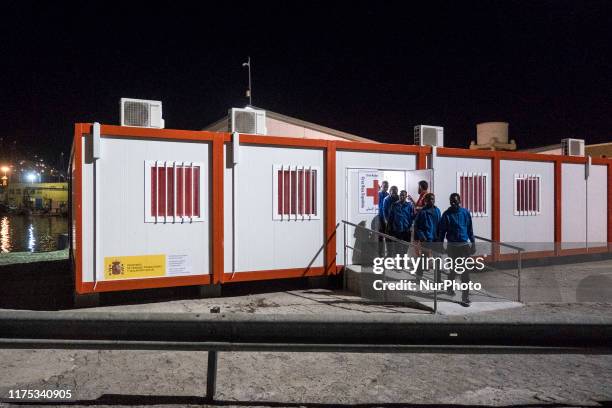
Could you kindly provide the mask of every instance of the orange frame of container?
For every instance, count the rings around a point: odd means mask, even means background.
[[[115,281],[83,282],[82,250],[83,246],[82,233],[83,220],[82,207],[82,191],[83,137],[91,133],[92,123],[76,123],[74,129],[74,136],[70,162],[71,175],[72,215],[71,222],[75,223],[72,253],[75,277],[75,289],[77,294],[181,286],[219,284],[235,282],[334,275],[341,272],[343,265],[336,265],[336,151],[355,151],[412,154],[416,156],[417,169],[425,169],[428,155],[432,153],[432,148],[428,146],[405,145],[297,138],[273,136],[241,135],[241,143],[261,145],[321,149],[325,156],[325,193],[324,197],[325,217],[325,233],[324,266],[318,267],[256,271],[224,272],[224,199],[221,188],[213,188],[211,204],[212,258],[211,265],[212,273],[192,276],[137,279]],[[554,239],[557,244],[554,251],[524,254],[526,259],[535,256],[555,256],[612,251],[612,170],[612,158],[592,158],[592,164],[607,165],[608,182],[607,201],[607,247],[582,249],[562,250],[561,211],[562,163],[584,164],[588,158],[522,152],[490,151],[440,147],[436,149],[437,156],[484,158],[491,159],[492,179],[492,239],[498,242],[500,238],[500,160],[554,162]],[[101,125],[101,134],[117,137],[152,139],[190,140],[210,143],[212,148],[211,181],[213,186],[224,185],[224,144],[231,141],[230,133],[217,132],[143,128]],[[494,259],[508,259],[508,255],[502,255],[496,250],[492,255]]]

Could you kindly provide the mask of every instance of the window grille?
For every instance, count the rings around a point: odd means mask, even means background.
[[[145,185],[146,189],[145,202],[146,222],[175,223],[199,221],[203,220],[201,200],[202,182],[201,172],[204,167],[201,163],[185,162],[153,161],[146,161],[145,166]]]
[[[541,194],[540,187],[540,182],[541,176],[533,174],[515,174],[514,179],[514,214],[520,216],[528,216],[540,214],[540,198]]]
[[[318,206],[318,190],[319,182],[318,178],[320,174],[319,168],[311,166],[281,165],[275,165],[273,168],[273,193],[274,201],[273,218],[279,220],[292,220],[315,219],[320,218]]]
[[[481,173],[459,172],[457,175],[457,191],[461,197],[462,206],[470,211],[471,215],[474,217],[483,217],[488,215],[487,190],[487,181],[488,175],[485,173]]]

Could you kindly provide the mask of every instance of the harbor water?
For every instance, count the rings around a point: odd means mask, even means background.
[[[0,214],[0,254],[12,252],[45,252],[57,250],[58,235],[68,233],[68,218],[60,216],[34,215],[30,216],[26,215]]]

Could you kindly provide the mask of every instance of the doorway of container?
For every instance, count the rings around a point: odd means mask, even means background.
[[[417,201],[418,197],[418,181],[425,180],[429,185],[429,191],[433,192],[433,169],[418,170],[357,168],[350,168],[346,170],[345,191],[345,219],[353,224],[373,230],[378,232],[380,223],[378,212],[379,208],[382,204],[379,200],[378,194],[383,181],[388,181],[390,186],[397,186],[398,191],[404,190]],[[347,229],[347,243],[351,248],[347,251],[348,264],[362,264],[371,258],[378,250],[378,235],[350,226]]]

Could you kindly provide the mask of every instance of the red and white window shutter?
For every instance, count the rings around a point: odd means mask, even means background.
[[[528,216],[540,214],[541,180],[541,176],[534,174],[514,174],[514,215],[521,216]]]
[[[165,161],[145,161],[145,221],[157,223],[179,223],[203,221],[202,207],[202,191],[204,191],[204,177],[201,171],[205,168],[202,163]]]
[[[457,172],[457,193],[459,193],[461,197],[462,206],[470,211],[471,215],[474,217],[481,217],[488,216],[487,188],[488,184],[488,173]]]
[[[273,165],[273,220],[299,220],[320,219],[320,201],[319,192],[320,182],[319,180],[321,173],[319,168],[314,166],[280,165]]]

